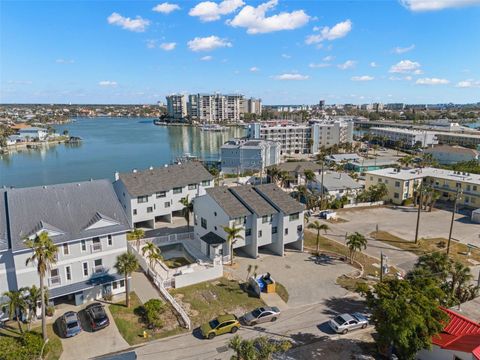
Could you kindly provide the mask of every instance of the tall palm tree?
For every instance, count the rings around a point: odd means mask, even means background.
[[[193,201],[192,203],[189,199],[189,197],[188,195],[185,197],[180,199],[179,202],[185,207],[182,209],[182,213],[184,217],[187,222],[187,230],[190,231],[190,216],[192,211],[193,213]]]
[[[145,253],[149,263],[150,267],[153,268],[153,266],[154,262],[162,259],[161,251],[159,247],[154,244],[155,243],[148,241],[142,248],[142,255],[145,256]]]
[[[308,169],[304,171],[304,173],[305,181],[306,185],[310,182],[315,180],[315,173],[311,170]]]
[[[45,298],[45,287],[44,282],[47,271],[49,271],[52,265],[56,263],[58,248],[49,237],[47,232],[42,232],[33,239],[27,239],[25,242],[26,247],[32,249],[33,253],[31,257],[26,260],[26,265],[32,263],[36,263],[37,268],[37,272],[39,275],[40,280],[41,300],[42,333],[44,342],[47,341],[46,321],[45,314],[46,303]]]
[[[316,230],[317,234],[316,235],[316,250],[317,254],[319,253],[320,239],[320,231],[322,231],[322,229],[325,233],[325,235],[330,228],[327,224],[319,224],[321,223],[317,220],[316,220],[313,222],[308,224],[308,226],[307,226],[309,229]]]
[[[230,250],[230,257],[231,265],[233,265],[234,255],[233,250],[233,246],[238,240],[242,240],[243,238],[239,233],[244,229],[241,227],[237,227],[234,225],[231,227],[226,226],[222,228],[227,234],[227,242],[229,246]]]
[[[28,309],[28,330],[30,330],[31,323],[36,316],[38,304],[41,301],[42,293],[40,288],[34,285],[31,286],[33,287],[27,288],[28,294],[27,292],[26,298]],[[44,294],[44,300],[47,301],[48,299],[48,289],[45,289]]]
[[[281,171],[279,175],[279,179],[282,187],[286,187],[293,179],[291,175],[290,175],[288,171]]]
[[[413,158],[410,154],[399,159],[398,162],[405,167],[407,167],[408,169],[409,165],[413,162]]]
[[[143,239],[145,235],[145,234],[144,230],[137,228],[135,228],[135,229],[128,233],[128,235],[131,240],[135,240],[136,242],[137,251],[139,252],[140,250],[141,239]]]
[[[302,198],[302,197],[306,199],[308,193],[308,189],[303,185],[299,185],[297,188],[297,199],[300,203]]]
[[[350,262],[353,264],[354,259],[357,252],[361,252],[362,248],[366,250],[367,244],[367,240],[365,236],[357,232],[354,233],[349,235],[348,234],[346,244],[349,249],[350,253]]]
[[[130,307],[129,291],[130,293],[128,278],[134,271],[136,271],[139,265],[135,255],[130,252],[127,252],[118,256],[116,262],[114,266],[119,274],[124,275],[125,279],[126,293],[126,308]]]
[[[438,200],[441,198],[441,194],[439,191],[435,190],[433,190],[430,200],[429,209],[428,211],[431,212],[434,208],[437,201]]]
[[[280,170],[275,166],[272,167],[271,167],[267,170],[267,174],[269,178],[269,182],[274,183],[276,184],[279,179],[280,174]]]
[[[24,332],[21,323],[21,314],[26,312],[28,308],[28,305],[24,297],[24,294],[27,290],[27,288],[22,288],[17,291],[13,290],[14,291],[8,291],[3,294],[6,297],[8,297],[8,309],[10,318],[16,317],[17,324],[19,329],[22,335]]]

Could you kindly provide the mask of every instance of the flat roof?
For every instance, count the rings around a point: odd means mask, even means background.
[[[432,177],[460,182],[466,182],[480,185],[480,175],[476,174],[455,171],[435,168],[422,168],[406,169],[386,168],[367,172],[365,173],[368,175],[374,175],[404,180],[410,180],[428,177]]]

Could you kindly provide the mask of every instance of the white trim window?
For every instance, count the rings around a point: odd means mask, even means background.
[[[84,262],[82,263],[83,275],[84,277],[88,277],[89,275],[88,262]]]
[[[69,250],[69,246],[68,243],[64,243],[62,246],[63,250],[63,255],[66,256],[70,254]]]
[[[86,240],[81,240],[81,252],[86,252],[87,249],[86,244]]]
[[[67,282],[72,280],[72,277],[71,266],[66,266],[65,269],[66,280]]]
[[[107,236],[107,244],[108,246],[112,246],[113,244],[113,239],[111,234]]]

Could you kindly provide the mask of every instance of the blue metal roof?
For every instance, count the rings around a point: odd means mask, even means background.
[[[124,279],[124,277],[118,274],[108,274],[103,276],[91,278],[85,281],[81,282],[74,283],[59,287],[51,289],[49,289],[49,298],[52,299],[57,298],[61,296],[67,295],[90,289],[96,286],[105,284],[122,279]]]

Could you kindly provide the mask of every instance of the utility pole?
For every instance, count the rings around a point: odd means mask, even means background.
[[[320,210],[323,210],[324,192],[324,188],[323,186],[324,180],[324,158],[322,155],[322,159],[321,176],[321,195],[320,206]]]
[[[416,228],[415,237],[415,244],[419,243],[418,242],[418,237],[420,220],[420,216],[422,207],[423,199],[423,178],[422,178],[420,183],[419,192],[419,200],[417,216]]]
[[[450,250],[451,241],[453,229],[454,219],[456,211],[457,204],[458,198],[460,194],[460,188],[457,187],[456,195],[455,196],[452,214],[450,228],[449,232],[449,236],[447,246],[447,255],[449,254]]]
[[[380,272],[380,282],[384,281],[383,280],[383,260],[384,260],[383,256],[383,252],[381,252],[381,257]]]

